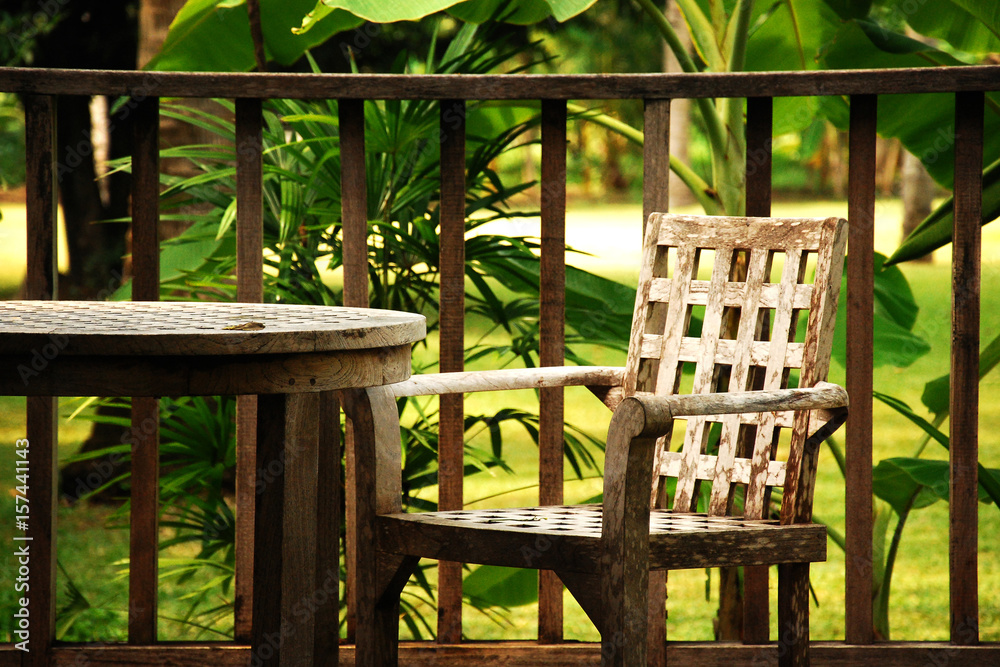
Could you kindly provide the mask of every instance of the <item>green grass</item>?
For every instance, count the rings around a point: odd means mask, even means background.
[[[932,640],[948,637],[948,506],[941,502],[910,515],[893,581],[890,617],[894,639]],[[117,564],[127,556],[127,530],[108,529],[108,508],[80,505],[59,508],[60,561],[90,601],[102,608],[91,613],[79,629],[95,639],[123,639],[127,585]],[[947,372],[950,331],[948,247],[929,265],[910,264],[903,267],[921,307],[916,329],[931,343],[932,352],[907,369],[879,368],[875,370],[875,388],[897,396],[921,412],[920,395],[925,382]],[[637,205],[591,206],[569,211],[568,244],[593,252],[596,256],[573,259],[576,264],[634,285],[637,272],[641,213]],[[515,506],[537,501],[537,450],[527,437],[512,429],[504,454],[518,475],[480,474],[466,480],[465,495],[468,502],[491,496],[489,504]],[[668,632],[674,640],[711,640],[716,603],[716,581],[712,580],[711,599],[706,600],[706,575],[704,571],[671,572]],[[989,505],[980,505],[980,585],[981,639],[1000,641],[1000,546],[1000,511]],[[812,636],[817,639],[838,639],[844,636],[844,555],[831,541],[828,562],[813,566],[812,580],[820,605],[812,611]],[[986,340],[1000,330],[1000,228],[987,227],[984,242],[982,330]],[[875,403],[874,459],[911,455],[920,436],[916,427],[879,403]],[[535,637],[536,609],[531,605],[511,609],[500,624],[471,609],[465,610],[465,636],[475,639]],[[989,375],[981,385],[980,459],[987,467],[1000,467],[1000,432],[989,427],[1000,417],[1000,375]],[[824,451],[815,501],[816,515],[844,532],[844,484],[833,458]],[[606,430],[610,415],[584,388],[569,388],[566,393],[566,420],[600,437]],[[13,441],[24,436],[23,399],[0,398],[0,465],[12,472]],[[536,407],[533,391],[467,396],[468,413],[491,413],[502,407]],[[18,235],[10,209],[5,205],[0,256],[0,283],[16,283],[23,271],[7,240]],[[876,249],[889,253],[898,241],[898,202],[879,202]],[[566,633],[569,638],[593,640],[599,636],[575,602],[566,595]],[[843,215],[846,207],[841,203],[809,202],[775,206],[775,215]],[[600,479],[574,480],[567,468],[566,498],[570,502],[589,498],[600,491]],[[162,614],[177,617],[185,605],[179,597],[194,586],[161,585]],[[87,424],[75,421],[61,428],[60,456],[70,455],[87,434]],[[3,473],[0,516],[12,517],[11,473]],[[623,364],[623,354],[595,349],[591,359],[598,364]],[[161,638],[192,637],[177,625],[161,623]],[[514,233],[536,233],[533,221],[516,221]],[[0,540],[10,545],[11,521],[0,522]],[[947,452],[932,443],[925,455],[945,459]],[[9,604],[13,592],[6,585],[0,591],[0,605]],[[4,572],[12,571],[8,549],[0,559]],[[843,369],[833,366],[831,380],[843,381]],[[470,329],[465,340],[474,341],[480,334]],[[777,584],[772,576],[772,598]],[[434,614],[426,610],[433,625]]]

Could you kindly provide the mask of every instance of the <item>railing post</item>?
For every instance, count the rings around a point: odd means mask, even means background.
[[[159,502],[159,401],[154,396],[132,397],[131,406],[131,493],[128,638],[130,644],[155,644],[157,633]],[[137,103],[135,110],[132,186],[132,265],[133,269],[132,298],[136,301],[158,301],[159,294],[159,98],[148,97]]]
[[[654,212],[663,212],[669,209],[670,172],[669,168],[671,99],[648,99],[644,101],[643,146],[643,214],[642,225],[644,233],[649,216]],[[654,571],[649,573],[649,608],[648,617],[649,627],[647,659],[650,664],[659,665],[665,664],[666,634],[667,613],[666,608],[668,575],[666,571]]]
[[[263,210],[262,177],[262,105],[260,99],[236,99],[235,134],[237,198],[236,225],[237,263],[237,301],[257,304],[263,302]],[[235,607],[234,634],[237,641],[250,642],[252,626],[254,520],[256,488],[256,458],[257,396],[237,396],[236,501]]]
[[[465,102],[461,100],[441,100],[440,107],[441,200],[440,205],[440,366],[441,372],[456,372],[464,369],[465,218]],[[439,429],[439,510],[461,510],[463,505],[464,430],[464,397],[460,394],[440,396]],[[441,643],[460,643],[462,630],[462,571],[460,562],[440,561],[438,568],[438,625],[437,640]]]
[[[559,366],[564,364],[565,314],[565,223],[566,201],[566,128],[567,106],[565,100],[542,100],[542,109],[540,304],[540,366]],[[563,485],[563,450],[564,394],[562,388],[549,388],[540,390],[539,463],[539,504],[544,505],[559,505],[564,502]],[[563,584],[554,572],[542,570],[539,574],[538,640],[544,643],[555,643],[563,640]]]
[[[954,228],[952,263],[952,325],[950,411],[950,531],[950,639],[954,644],[969,645],[979,642],[978,580],[978,443],[981,250],[984,97],[982,92],[956,93],[955,104]]]
[[[26,532],[15,536],[16,549],[24,548],[30,553],[28,611],[31,622],[31,652],[24,655],[23,666],[40,667],[49,665],[55,632],[56,596],[56,522],[57,438],[56,399],[51,397],[27,397],[26,434],[28,442],[29,501]],[[57,198],[55,187],[55,135],[56,123],[55,100],[52,96],[26,95],[23,100],[25,113],[27,265],[25,299],[40,300],[55,299],[57,290],[56,220]]]
[[[846,426],[846,574],[846,641],[853,644],[867,644],[873,642],[872,589],[873,556],[872,547],[872,425],[873,357],[873,268],[877,95],[853,95],[850,102],[848,247],[847,276],[847,365],[846,388],[851,398],[851,415]]]
[[[343,306],[369,307],[367,271],[367,200],[365,140],[364,99],[339,99],[338,104],[341,163],[342,239],[342,257],[344,277]],[[355,634],[356,584],[356,507],[354,450],[349,433],[345,443],[345,519],[347,528],[345,538],[347,616],[346,623],[348,640],[353,641]]]
[[[763,97],[747,97],[745,211],[748,216],[768,217],[771,213],[772,168],[773,98]],[[765,566],[744,567],[743,592],[743,638],[745,643],[767,643],[769,639],[769,568]]]

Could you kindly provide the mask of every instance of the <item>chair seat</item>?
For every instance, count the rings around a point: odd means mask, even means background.
[[[602,506],[598,504],[390,514],[376,517],[376,534],[380,550],[395,554],[506,566],[585,572],[597,572],[601,552]],[[826,558],[826,531],[824,526],[816,524],[779,525],[776,520],[749,520],[739,517],[655,510],[650,514],[650,569],[673,569],[822,561]]]

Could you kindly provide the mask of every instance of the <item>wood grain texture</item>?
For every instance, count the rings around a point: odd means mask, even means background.
[[[131,644],[150,644],[157,640],[159,508],[159,404],[155,397],[137,396],[132,398],[131,421],[132,486],[131,493],[128,639]],[[159,230],[159,98],[151,95],[138,102],[135,110],[132,180],[131,184],[132,232],[132,298],[136,301],[159,301],[160,263]]]
[[[655,211],[669,211],[670,172],[669,162],[670,152],[670,141],[671,103],[669,99],[644,99],[643,144],[643,216],[642,220],[644,236],[649,218]],[[647,659],[652,666],[665,664],[667,573],[654,571],[650,576],[649,601],[649,634]],[[661,506],[665,499],[657,497],[657,507]],[[655,456],[663,455],[661,445]],[[659,496],[658,489],[654,489],[654,493]]]
[[[342,251],[344,270],[344,306],[369,306],[369,288],[367,274],[367,196],[364,101],[356,99],[338,99],[338,110],[340,134],[342,225]],[[354,530],[348,530],[345,539],[347,618],[347,638],[353,640],[355,636],[356,586],[355,576],[357,559]],[[355,525],[356,493],[353,474],[354,456],[353,441],[348,433],[345,443],[345,465],[348,471],[345,483],[345,515],[348,526]]]
[[[285,482],[284,459],[286,455],[284,440],[289,413],[288,397],[281,395],[266,395],[258,398],[257,457],[258,473],[255,512],[254,555],[251,644],[252,663],[276,667],[281,667],[281,643],[274,638],[281,638],[283,602]]]
[[[132,265],[133,269],[132,298],[136,301],[157,301],[159,297],[160,262],[159,239],[159,97],[151,96],[139,101],[132,112],[135,116],[131,198],[132,226]]]
[[[340,420],[340,400],[337,392],[323,392],[319,394],[316,517],[316,578],[314,584],[317,593],[315,603],[315,621],[314,664],[320,667],[336,667],[339,663],[340,613],[339,598],[340,562],[340,528],[342,520],[341,501],[341,462],[342,454]]]
[[[755,97],[766,91],[770,96],[851,95],[995,90],[1000,66],[967,66],[963,67],[928,67],[886,70],[874,69],[770,72],[540,75],[416,75],[142,72],[25,68],[0,68],[0,89],[21,94],[132,95],[171,97],[229,97],[329,99],[333,91],[339,99],[511,99],[601,99],[680,98]]]
[[[598,573],[601,556],[602,507],[598,505],[581,506],[551,506],[502,510],[400,514],[377,517],[376,528],[380,549],[394,554],[438,558],[451,554],[460,560],[485,564],[586,573]],[[826,541],[824,526],[811,524],[781,526],[775,521],[752,521],[729,517],[710,517],[704,514],[675,513],[663,509],[645,517],[650,537],[650,569],[678,569],[817,560],[825,559]]]
[[[18,531],[12,544],[13,553],[24,547],[28,550],[30,560],[27,564],[30,589],[27,608],[30,620],[31,653],[22,654],[24,667],[41,667],[49,664],[56,631],[57,568],[57,509],[56,496],[58,488],[57,405],[54,399],[45,397],[27,399],[26,430],[25,435],[28,441],[28,472],[29,478],[28,531]],[[28,540],[17,540],[26,536]]]
[[[408,576],[407,572],[392,595],[385,595],[386,581],[380,579],[382,566],[387,564],[387,556],[380,553],[379,535],[375,529],[378,515],[401,512],[401,450],[399,446],[399,424],[394,397],[387,387],[344,391],[343,398],[355,449],[354,486],[357,490],[355,536],[358,555],[356,570],[357,591],[356,597],[358,664],[373,667],[395,664],[399,622],[398,606],[399,591]],[[410,572],[417,561],[411,561]]]
[[[600,644],[589,642],[543,645],[533,641],[511,641],[507,642],[469,642],[458,645],[440,645],[433,642],[403,642],[400,647],[400,664],[406,667],[492,667],[514,665],[525,667],[575,667],[600,660]],[[811,642],[810,652],[813,664],[841,667],[865,667],[876,664],[886,667],[910,667],[915,664],[946,664],[956,667],[978,667],[1000,661],[1000,645],[992,643],[975,646],[963,646],[940,642],[890,642],[871,645],[855,645],[831,641]],[[244,667],[251,656],[248,646],[219,643],[203,643],[152,647],[132,647],[123,645],[59,646],[53,650],[53,664],[59,667],[74,667],[84,660],[93,667],[152,666],[200,667],[209,664],[225,667]],[[777,663],[779,645],[757,646],[718,642],[670,642],[666,649],[671,663],[701,667],[709,667],[721,664]],[[17,667],[22,653],[7,645],[0,647],[0,665]],[[357,665],[355,646],[344,646],[340,664],[346,666]]]
[[[251,637],[253,578],[254,516],[256,492],[256,455],[257,397],[253,395],[241,395],[237,397],[236,452],[236,492],[234,602],[234,637],[236,641],[249,643]]]
[[[367,201],[364,106],[363,100],[340,99],[338,103],[341,149],[341,187],[344,281],[344,306],[365,307],[369,305],[367,264],[368,260],[367,235]]]
[[[465,105],[462,100],[441,100],[439,118],[441,166],[440,239],[440,358],[439,367],[444,372],[461,372],[464,366],[465,213]],[[461,509],[463,502],[464,435],[464,398],[456,394],[441,397],[439,424],[439,508],[444,509]],[[446,561],[439,564],[438,623],[438,642],[455,644],[461,640],[462,615],[461,570],[460,564]]]
[[[237,263],[237,301],[250,303],[259,303],[263,301],[263,192],[262,175],[263,121],[261,99],[236,99],[235,135],[237,164],[236,169],[237,197],[236,222]]]
[[[57,279],[56,246],[56,225],[57,193],[55,185],[55,107],[53,98],[47,96],[29,95],[24,98],[26,159],[25,166],[26,227],[27,241],[26,259],[27,271],[24,288],[26,299],[56,299]]]
[[[656,445],[655,437],[641,437],[645,424],[645,416],[641,405],[627,400],[615,411],[610,428],[605,457],[600,552],[602,567],[598,569],[601,588],[602,628],[602,667],[622,667],[646,664],[648,641],[647,621],[649,612],[650,516],[651,504],[650,477]]]
[[[847,363],[846,390],[854,398],[851,417],[846,426],[846,518],[845,537],[847,546],[846,579],[846,637],[849,642],[863,644],[873,642],[872,597],[872,433],[873,345],[873,271],[877,98],[873,95],[856,95],[851,98],[851,120],[849,140],[849,244],[847,292]]]
[[[643,145],[643,226],[654,212],[669,211],[669,180],[670,176],[669,161],[670,99],[645,99],[644,102]]]
[[[540,300],[539,337],[540,341],[539,360],[541,366],[560,366],[564,365],[565,313],[566,139],[566,100],[543,100],[542,105],[541,209]],[[543,505],[563,503],[563,459],[564,395],[561,387],[541,389],[539,399],[539,503]],[[538,639],[550,643],[561,641],[563,636],[563,605],[562,582],[551,571],[540,571],[539,579]]]
[[[778,667],[806,667],[810,664],[808,611],[809,599],[809,563],[787,563],[778,565],[779,577],[778,606]]]
[[[454,373],[420,374],[412,377],[406,381],[392,385],[391,389],[396,397],[418,396],[525,389],[535,389],[547,387],[580,386],[607,387],[620,386],[625,369],[614,367],[573,366],[551,366],[542,368],[508,369]]]
[[[336,586],[336,578],[326,572],[320,573],[317,566],[318,507],[317,503],[319,456],[319,393],[289,395],[286,399],[286,412],[283,465],[284,493],[282,557],[282,592],[281,619],[283,626],[292,628],[283,635],[281,658],[282,665],[313,665],[317,661],[314,652],[317,627],[317,611],[331,604],[339,608],[339,590]],[[270,462],[266,468],[261,460],[264,475],[272,475],[274,468]]]
[[[57,396],[83,396],[102,395],[116,391],[132,396],[187,395],[208,395],[252,393],[295,393],[324,391],[361,386],[373,386],[405,380],[410,376],[410,344],[394,347],[308,354],[260,355],[126,357],[112,356],[58,356],[25,385],[20,370],[31,368],[32,355],[0,355],[0,395]]]
[[[235,134],[237,163],[236,168],[237,193],[236,232],[237,256],[237,301],[249,303],[263,302],[263,234],[262,131],[263,121],[261,100],[241,98],[236,100]],[[251,395],[237,396],[236,549],[234,605],[234,631],[236,640],[250,641],[253,558],[253,544],[257,399]]]
[[[50,396],[27,398],[25,436],[28,441],[28,469],[29,479],[28,530],[15,536],[31,539],[15,542],[16,548],[27,546],[31,554],[28,565],[31,590],[27,607],[31,622],[32,652],[27,654],[18,651],[18,659],[24,658],[23,664],[32,667],[47,665],[55,632],[57,588],[56,569],[56,505],[58,453],[57,402]],[[23,99],[25,114],[27,235],[25,297],[31,299],[54,299],[57,293],[55,154],[55,106],[52,97],[29,95]],[[14,395],[30,385],[27,378],[7,394]]]
[[[424,316],[388,310],[315,306],[205,302],[103,302],[71,301],[49,302],[3,301],[0,305],[0,354],[24,353],[53,343],[59,347],[59,356],[103,355],[199,355],[279,354],[284,353],[371,349],[412,343],[425,336]]]
[[[978,475],[979,381],[982,193],[984,98],[981,93],[957,93],[955,101],[955,147],[954,226],[952,261],[952,313],[950,411],[950,474],[949,503],[950,638],[955,644],[974,644],[979,642],[978,556]]]
[[[773,99],[768,97],[748,97],[747,101],[746,152],[746,215],[766,217],[771,215],[771,193],[772,181],[771,177],[772,157],[771,153],[773,126]]]
[[[151,644],[157,640],[159,529],[159,406],[157,398],[134,396],[131,401],[131,429],[129,434],[131,445],[130,545],[128,639],[130,644]]]

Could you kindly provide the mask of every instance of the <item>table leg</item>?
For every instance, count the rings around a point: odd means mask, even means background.
[[[314,664],[317,610],[331,604],[337,605],[337,580],[332,579],[332,593],[317,574],[316,542],[319,396],[315,394],[260,395],[258,405],[256,498],[251,665],[285,666]]]

